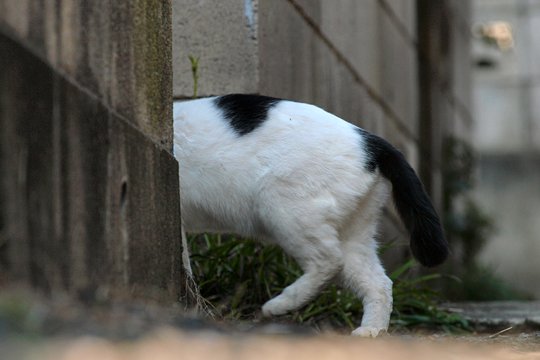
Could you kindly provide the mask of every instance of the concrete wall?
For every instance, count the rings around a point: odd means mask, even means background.
[[[173,32],[174,96],[178,98],[191,97],[193,93],[191,66],[188,56],[198,57],[200,61],[199,73],[200,77],[199,96],[235,92],[258,92],[258,52],[257,1],[252,0],[240,1],[215,1],[183,0],[173,2]]]
[[[313,103],[350,121],[387,138],[400,149],[422,174],[440,209],[442,200],[441,151],[443,138],[451,133],[462,137],[470,128],[468,51],[469,47],[469,4],[463,1],[365,0],[326,1],[322,0],[243,0],[205,1],[173,0],[174,97],[180,99],[192,97],[192,78],[188,55],[200,56],[200,96],[237,92],[251,92]],[[391,208],[385,221],[385,239],[401,237],[402,229]],[[433,22],[421,22],[417,15],[425,8],[437,16]],[[427,39],[418,36],[419,25],[423,26],[421,34],[435,34]],[[421,93],[421,80],[425,90]]]
[[[475,110],[474,142],[480,154],[478,177],[478,187],[475,194],[478,201],[494,219],[495,233],[480,254],[480,260],[495,271],[498,275],[520,290],[540,298],[540,264],[537,260],[540,254],[539,228],[540,208],[540,103],[540,49],[536,36],[540,30],[540,0],[513,1],[509,0],[474,0],[474,20],[476,24],[486,24],[492,21],[506,21],[512,26],[514,46],[506,52],[477,39],[474,45],[474,60],[479,63],[491,62],[492,66],[476,66],[473,77]]]
[[[140,298],[174,302],[182,295],[182,278],[177,164],[171,154],[172,141],[171,4],[167,0],[157,3],[149,0],[129,1],[61,1],[9,0],[0,3],[0,160],[1,185],[0,192],[0,271],[11,282],[22,281],[52,292],[64,291],[87,300],[98,299]]]
[[[478,119],[475,129],[475,136],[478,149],[484,153],[501,154],[532,152],[540,152],[540,109],[538,105],[540,94],[540,68],[537,63],[540,56],[540,47],[536,38],[540,25],[540,0],[529,0],[518,2],[500,0],[492,2],[486,1],[475,1],[475,23],[484,24],[497,20],[508,22],[512,28],[514,39],[514,47],[508,51],[502,51],[481,41],[475,41],[474,54],[476,61],[489,59],[493,61],[493,67],[477,67],[474,76],[476,111]]]

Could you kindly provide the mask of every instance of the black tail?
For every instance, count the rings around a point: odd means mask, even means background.
[[[424,266],[432,267],[441,264],[447,258],[449,250],[439,218],[417,175],[401,153],[384,139],[361,130],[369,155],[367,166],[371,172],[378,168],[382,175],[391,182],[394,201],[397,209],[403,222],[410,234],[410,247],[415,258]]]

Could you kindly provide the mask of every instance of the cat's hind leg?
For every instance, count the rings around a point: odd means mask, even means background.
[[[352,334],[361,336],[374,337],[387,330],[392,310],[392,282],[386,275],[377,255],[376,247],[373,240],[372,244],[347,243],[344,247],[345,255],[345,264],[342,273],[345,284],[354,291],[357,296],[362,299],[364,312],[360,327],[354,330]]]
[[[338,238],[337,240],[336,232],[331,226],[321,225],[316,234],[309,234],[303,233],[299,235],[289,234],[285,243],[280,243],[280,245],[287,253],[295,258],[305,273],[293,283],[285,288],[281,294],[270,300],[263,305],[262,310],[264,316],[281,315],[300,308],[315,297],[325,285],[339,274],[343,267],[343,258]]]
[[[343,282],[348,287],[363,301],[364,313],[360,327],[354,330],[352,334],[361,336],[374,337],[387,330],[392,310],[392,281],[387,277],[377,254],[377,245],[375,239],[377,224],[380,214],[388,193],[388,187],[384,181],[376,182],[374,187],[361,202],[359,211],[346,229],[340,234],[342,238],[342,252],[344,256],[344,265],[342,273]]]

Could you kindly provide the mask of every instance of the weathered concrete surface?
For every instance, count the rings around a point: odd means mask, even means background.
[[[258,54],[257,42],[258,36],[258,0],[232,0],[210,1],[188,0],[173,0],[173,40],[174,98],[193,97],[193,83],[191,65],[188,55],[199,58],[199,96],[217,95],[226,93],[241,92],[254,93],[258,92],[258,66],[257,62]]]
[[[3,280],[28,283],[49,293],[64,292],[87,301],[141,298],[171,304],[184,295],[182,279],[178,166],[170,152],[172,141],[172,91],[170,21],[170,2],[137,1],[55,2],[20,0],[0,3],[0,225],[0,272]]]
[[[0,116],[2,187],[2,233],[8,248],[7,266],[13,280],[23,280],[50,291],[63,289],[84,297],[99,297],[136,296],[161,299],[176,299],[180,292],[181,266],[177,166],[172,156],[86,93],[56,74],[54,70],[3,34],[0,38],[0,52],[11,55],[2,58],[0,77]]]
[[[379,2],[384,9],[387,14],[395,19],[399,24],[395,25],[402,29],[402,35],[405,37],[409,37],[414,40],[416,37],[417,28],[416,27],[416,0],[379,0]]]
[[[229,92],[254,92],[314,103],[340,115],[352,122],[376,122],[367,108],[373,104],[375,94],[384,100],[410,134],[415,134],[417,125],[416,58],[414,45],[407,41],[376,0],[360,3],[353,1],[341,1],[335,4],[322,1],[251,1],[232,0],[216,3],[181,0],[174,0],[174,7],[174,96],[180,98],[193,96],[193,83],[189,55],[199,57],[199,96],[221,94]],[[403,21],[410,25],[412,8],[409,2],[407,6],[399,6],[398,16],[405,13]],[[333,44],[324,43],[317,31],[321,32]],[[362,76],[362,83],[354,80],[357,75]],[[317,29],[310,27],[308,21],[313,21]],[[366,93],[365,85],[371,89]],[[381,108],[375,101],[374,106]]]
[[[474,325],[485,326],[492,328],[501,328],[507,326],[525,326],[540,329],[540,301],[495,301],[493,302],[473,302],[451,303],[445,304],[444,308],[461,315],[468,320]]]
[[[417,135],[417,98],[416,49],[413,42],[415,33],[414,21],[415,8],[413,2],[407,1],[397,4],[387,4],[381,1],[373,0],[359,2],[353,0],[336,2],[301,0],[293,0],[305,17],[314,23],[323,36],[327,37],[337,51],[351,67],[348,71],[353,71],[362,78],[362,86],[367,86],[379,97],[384,100],[410,134]],[[346,83],[346,78],[354,75],[344,73],[337,79]],[[285,57],[287,53],[281,52],[280,56]],[[321,61],[315,57],[312,62]],[[408,30],[405,35],[402,30]]]
[[[122,1],[108,1],[104,0],[90,1],[77,0],[73,1],[8,0],[0,2],[0,27],[24,41],[26,47],[45,59],[57,70],[100,99],[105,105],[121,115],[152,139],[172,149],[172,131],[170,99],[172,95],[171,62],[171,5],[170,0],[156,2],[152,0]]]
[[[350,0],[335,2],[329,2],[322,0],[296,0],[296,2],[308,18],[312,19],[322,32],[349,61],[356,71],[362,75],[367,83],[374,89],[379,90],[381,72],[380,66],[381,56],[380,47],[384,46],[380,40],[380,33],[384,30],[380,25],[381,11],[377,0],[368,0],[360,2]]]

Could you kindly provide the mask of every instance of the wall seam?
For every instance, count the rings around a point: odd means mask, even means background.
[[[381,7],[398,31],[407,42],[415,48],[420,57],[426,57],[425,53],[418,47],[418,42],[399,18],[387,2],[386,0],[377,0]],[[472,114],[468,108],[455,93],[454,87],[448,86],[437,80],[435,80],[434,85],[438,87],[445,96],[447,100],[454,110],[460,114],[470,125],[473,121]],[[469,26],[465,19],[464,19],[454,12],[451,12],[450,17],[451,17],[450,21],[456,24],[459,34],[465,38],[470,38],[471,34],[465,31]],[[432,79],[440,79],[437,72],[435,70],[432,75]]]
[[[415,37],[409,31],[403,22],[399,18],[390,6],[385,0],[377,0],[381,8],[386,14],[390,20],[397,29],[400,35],[411,45],[415,48],[418,48],[418,43]]]
[[[408,128],[405,124],[394,111],[392,107],[376,92],[358,72],[347,58],[331,41],[322,31],[316,23],[295,0],[287,0],[307,24],[334,55],[337,59],[351,74],[354,80],[362,86],[370,97],[377,103],[388,117],[405,136],[416,143],[419,141],[418,137],[413,133]]]

